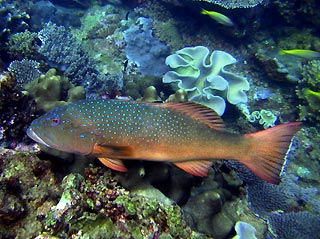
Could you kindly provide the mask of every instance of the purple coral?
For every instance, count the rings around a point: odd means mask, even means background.
[[[169,53],[169,47],[162,43],[152,35],[152,20],[148,18],[142,18],[142,17],[138,19],[137,24],[133,26],[128,29],[123,33],[126,44],[125,50],[128,58],[133,61],[138,65],[139,71],[143,74],[147,75],[160,76],[168,70],[167,66],[164,64],[165,58]]]
[[[273,237],[280,239],[312,239],[319,238],[320,232],[320,215],[313,215],[307,212],[300,212],[296,213],[290,212],[292,213],[279,214],[281,213],[274,213],[268,217],[268,223],[270,227],[270,231]]]

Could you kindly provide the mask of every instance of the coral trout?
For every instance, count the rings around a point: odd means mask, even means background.
[[[243,163],[257,175],[268,182],[275,184],[279,183],[280,176],[287,152],[293,136],[300,127],[301,122],[294,122],[280,125],[273,128],[250,134],[241,135],[227,132],[220,117],[211,109],[195,103],[168,103],[162,104],[107,100],[83,100],[59,107],[34,120],[27,131],[28,136],[39,143],[61,151],[98,157],[103,164],[112,169],[123,172],[128,171],[121,160],[145,160],[171,162],[183,170],[197,176],[206,176],[209,168],[212,164],[212,160],[223,159],[233,159]]]

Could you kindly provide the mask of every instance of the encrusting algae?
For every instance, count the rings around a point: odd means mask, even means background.
[[[80,101],[56,108],[52,111],[33,121],[27,132],[28,136],[40,143],[57,150],[85,155],[97,156],[103,164],[112,169],[123,172],[128,171],[121,159],[147,160],[154,161],[171,162],[183,170],[191,174],[202,177],[207,175],[208,170],[212,164],[212,160],[221,159],[232,159],[237,160],[244,164],[258,176],[271,183],[278,184],[287,151],[293,136],[300,128],[300,122],[286,123],[270,129],[250,134],[242,135],[226,132],[222,121],[214,111],[201,105],[193,103],[172,103],[161,104],[139,103],[127,101],[101,100],[93,100],[89,101]]]

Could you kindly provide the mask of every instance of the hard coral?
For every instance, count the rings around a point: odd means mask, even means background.
[[[30,97],[17,89],[16,84],[16,80],[13,74],[8,72],[3,72],[0,76],[0,139],[0,143],[4,143],[4,146],[8,146],[13,147],[26,136],[24,132],[35,116],[33,115],[37,113],[35,105]]]
[[[33,60],[24,59],[20,61],[16,60],[10,63],[8,70],[14,74],[17,80],[17,84],[20,86],[24,86],[25,84],[29,83],[33,80],[40,77],[41,73],[39,69],[40,62],[39,64],[38,62]]]
[[[125,49],[128,59],[136,63],[140,72],[146,75],[159,76],[166,72],[167,68],[164,62],[165,58],[169,53],[169,47],[162,43],[152,35],[152,20],[148,18],[139,18],[136,24],[131,27],[124,32],[124,38],[126,42],[126,47]]]
[[[36,33],[25,30],[24,32],[20,32],[18,33],[12,34],[9,36],[9,40],[7,43],[8,51],[9,55],[13,58],[21,59],[25,58],[29,58],[37,54],[38,42],[37,34]]]
[[[239,1],[229,0],[193,0],[191,1],[198,2],[205,2],[215,4],[228,9],[241,8],[249,8],[254,7],[264,2],[268,2],[264,0],[243,0]]]
[[[320,98],[320,60],[313,60],[304,65],[302,73],[302,78],[296,88],[296,93],[301,100],[305,101],[299,106],[300,112],[300,119],[307,119],[313,122],[318,123],[320,118],[320,108],[319,104]]]
[[[41,160],[33,154],[18,152],[1,148],[0,150],[1,158],[0,170],[1,174],[0,183],[1,187],[0,192],[0,229],[2,237],[9,238],[35,238],[42,229],[41,223],[49,208],[55,205],[60,191],[60,187],[57,183],[58,177],[52,173],[50,161],[45,160]]]
[[[73,84],[82,86],[86,89],[87,95],[93,94],[98,91],[102,91],[109,92],[113,89],[118,87],[118,79],[114,80],[99,72],[96,68],[93,59],[89,57],[83,49],[81,45],[73,35],[67,29],[62,26],[58,26],[50,22],[38,33],[38,35],[42,43],[39,51],[45,58],[48,64],[52,67],[58,68],[64,72],[64,76],[68,77]]]
[[[50,110],[57,106],[61,106],[73,101],[79,100],[85,98],[85,93],[84,88],[80,86],[76,87],[65,77],[58,75],[55,69],[50,69],[46,74],[42,75],[38,78],[26,85],[25,84],[25,88],[35,100],[39,109],[46,111]]]
[[[305,239],[313,239],[318,237],[320,233],[320,215],[313,215],[307,212],[303,212],[295,213],[290,213],[281,214],[277,213],[273,213],[268,219],[268,223],[270,227],[270,231],[273,238],[290,239],[294,238]]]
[[[156,200],[132,194],[121,186],[108,169],[90,166],[85,173],[85,178],[79,175],[71,174],[64,178],[62,186],[64,191],[59,202],[55,207],[51,208],[44,221],[44,226],[49,233],[62,237],[73,237],[81,235],[86,238],[155,238],[161,237],[184,238],[190,238],[192,232],[183,219],[180,209],[177,205],[164,205]]]
[[[28,22],[30,18],[29,14],[22,9],[22,8],[18,6],[20,4],[19,1],[0,1],[0,38],[8,34],[22,31],[28,28]]]
[[[209,49],[203,46],[197,46],[195,47],[187,47],[180,50],[166,58],[166,64],[172,68],[173,70],[166,73],[163,78],[163,82],[168,83],[177,82],[179,88],[185,90],[187,93],[188,100],[198,102],[211,108],[216,111],[219,115],[223,114],[226,106],[225,99],[232,104],[244,103],[247,101],[247,97],[244,91],[249,90],[249,82],[244,78],[225,70],[224,67],[235,63],[236,59],[229,54],[223,51],[215,51],[210,55]]]

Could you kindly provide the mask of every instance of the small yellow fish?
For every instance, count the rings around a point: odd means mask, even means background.
[[[304,59],[308,60],[319,59],[320,59],[320,52],[315,51],[311,50],[297,49],[285,50],[281,49],[279,52],[279,55],[290,55]]]
[[[230,18],[220,13],[213,11],[208,11],[204,9],[202,9],[200,14],[207,15],[219,23],[226,26],[234,26],[234,24]]]

